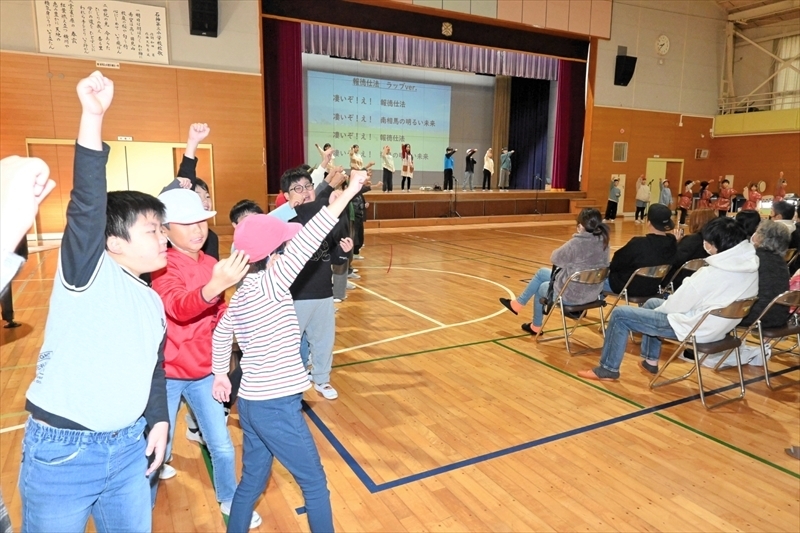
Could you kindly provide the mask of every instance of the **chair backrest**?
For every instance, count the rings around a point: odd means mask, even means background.
[[[800,290],[789,290],[775,297],[769,305],[764,312],[765,314],[768,309],[774,305],[782,305],[792,307],[800,307]]]
[[[703,258],[693,259],[686,262],[680,269],[694,272],[707,265],[707,261]]]
[[[610,267],[603,267],[601,268],[580,271],[573,273],[568,281],[571,282],[585,284],[596,284],[603,283],[608,277],[610,273]]]
[[[723,308],[715,309],[709,312],[708,315],[729,319],[741,319],[746,317],[749,313],[752,307],[758,299],[757,297],[738,300]]]
[[[671,269],[672,265],[668,264],[664,264],[666,265],[661,265],[645,267],[642,267],[638,269],[632,274],[631,279],[636,276],[652,278],[659,278],[663,279]]]
[[[794,259],[797,253],[797,249],[795,248],[788,248],[784,256],[785,262],[789,263]]]

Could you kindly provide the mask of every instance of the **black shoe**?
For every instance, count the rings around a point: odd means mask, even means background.
[[[511,300],[506,298],[499,298],[500,303],[515,315],[518,315],[518,312],[513,309],[511,305]]]
[[[683,353],[683,358],[685,359],[694,361],[695,359],[695,354],[693,350],[691,349],[685,349]]]
[[[642,359],[641,364],[641,365],[645,370],[651,374],[655,374],[654,375],[658,373],[658,366],[649,364],[646,359]]]
[[[538,334],[537,332],[532,329],[532,324],[530,323],[525,323],[521,325],[521,329],[526,332],[534,336]]]
[[[19,323],[18,323],[13,320],[7,322],[7,323],[4,327],[4,329],[11,329],[20,327],[23,324]]]

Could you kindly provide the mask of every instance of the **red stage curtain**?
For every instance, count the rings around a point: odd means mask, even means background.
[[[586,63],[571,61],[559,60],[555,138],[553,165],[552,187],[558,189],[565,189],[569,191],[580,191],[580,169],[585,113],[585,91]]]
[[[301,50],[301,23],[265,18],[262,20],[263,42],[264,83],[266,107],[267,182],[269,194],[276,194],[280,187],[280,178],[285,170],[301,165],[305,162],[303,130],[303,74]]]

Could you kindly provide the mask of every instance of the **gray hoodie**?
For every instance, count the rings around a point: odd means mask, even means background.
[[[607,267],[610,261],[610,251],[607,246],[604,250],[602,238],[586,232],[574,233],[571,239],[553,252],[551,256],[551,262],[562,269],[556,276],[554,292],[557,296],[571,275],[579,271]],[[572,283],[563,296],[565,302],[577,305],[591,302],[596,299],[602,290],[602,284],[589,285]]]

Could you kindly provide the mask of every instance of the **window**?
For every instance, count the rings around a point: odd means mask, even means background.
[[[776,55],[785,61],[792,60],[781,70],[782,63],[775,61],[775,70],[778,71],[774,81],[773,90],[775,95],[772,109],[777,110],[783,109],[800,108],[800,72],[795,69],[800,69],[800,34],[789,37],[778,39],[776,43]]]
[[[627,162],[628,142],[613,142],[613,153],[612,162]]]

